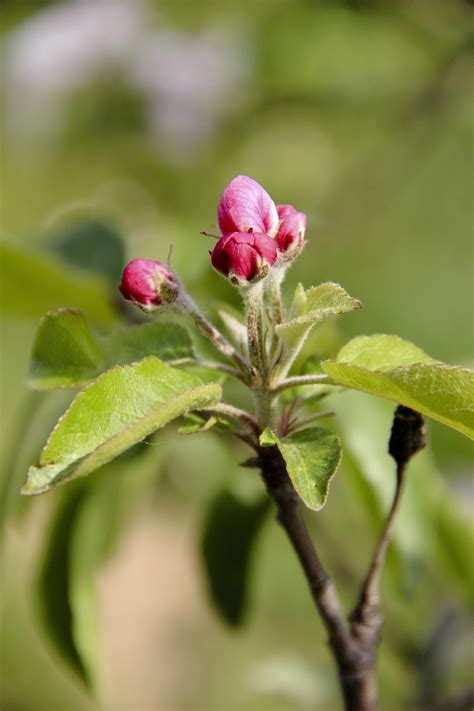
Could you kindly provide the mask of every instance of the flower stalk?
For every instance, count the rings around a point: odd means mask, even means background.
[[[255,370],[258,374],[260,383],[264,383],[266,370],[266,355],[264,351],[263,334],[263,325],[262,321],[263,317],[263,295],[262,284],[258,282],[242,290],[245,304],[246,318],[248,338],[248,350],[251,363]]]

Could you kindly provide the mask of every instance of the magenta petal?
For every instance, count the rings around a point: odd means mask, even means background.
[[[222,195],[218,207],[218,220],[221,231],[224,235],[234,232],[244,233],[249,231],[269,234],[272,238],[276,233],[278,226],[278,214],[274,202],[261,185],[251,178],[246,176],[238,176],[227,186]]]
[[[280,220],[290,217],[294,216],[298,212],[292,205],[286,204],[276,205],[277,213]]]
[[[162,303],[162,297],[160,291],[159,285],[164,283],[171,284],[173,287],[178,285],[174,276],[166,266],[156,261],[143,259],[135,259],[128,263],[123,272],[122,278],[119,289],[125,299],[141,305],[145,307],[157,306]]]
[[[243,279],[250,280],[256,275],[259,265],[259,256],[255,249],[250,244],[235,244],[232,254],[233,272]]]
[[[280,223],[276,238],[277,245],[280,252],[285,252],[293,248],[299,252],[303,246],[307,222],[306,213],[298,212],[292,205],[277,205],[277,211],[280,219]]]
[[[211,261],[215,269],[226,275],[233,274],[244,280],[250,281],[256,277],[263,265],[271,265],[276,261],[277,251],[275,242],[267,235],[262,233],[234,232],[223,237],[219,240],[211,254]]]
[[[254,245],[264,260],[271,266],[276,260],[277,256],[277,251],[275,241],[265,234],[258,233],[254,233]]]

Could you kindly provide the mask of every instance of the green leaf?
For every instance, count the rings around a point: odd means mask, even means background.
[[[201,552],[210,596],[216,608],[225,621],[234,626],[242,623],[247,612],[249,579],[249,570],[252,554],[257,538],[270,506],[269,497],[260,498],[253,502],[246,502],[228,490],[222,490],[212,501],[204,525],[201,543]]]
[[[216,404],[221,397],[221,387],[215,383],[203,384],[195,377],[168,366],[153,355],[137,363],[126,366],[118,366],[108,371],[78,393],[65,415],[58,422],[40,456],[39,465],[30,467],[27,482],[21,493],[28,495],[43,493],[55,485],[76,477],[88,474],[114,458],[159,428],[188,411]]]
[[[173,323],[156,321],[132,327],[118,332],[101,341],[106,356],[107,366],[116,365],[125,365],[143,358],[148,355],[154,355],[164,361],[185,358],[194,356],[193,344],[188,332],[185,328]]]
[[[80,311],[69,309],[62,309],[48,313],[41,321],[34,342],[29,377],[29,385],[34,388],[41,389],[64,387],[77,387],[94,379],[100,372],[104,365],[104,355],[89,325]]]
[[[402,367],[417,362],[433,362],[432,358],[416,345],[397,336],[382,334],[371,336],[362,336],[354,338],[341,349],[336,358],[337,362],[344,362],[371,370],[387,371],[397,367]]]
[[[361,302],[349,295],[339,284],[328,282],[305,290],[301,283],[296,288],[292,304],[290,309],[288,321],[276,326],[276,331],[290,346],[294,346],[309,333],[315,324],[329,317],[345,313],[349,311],[361,308]]]
[[[89,682],[88,676],[74,641],[72,630],[72,612],[69,599],[70,546],[72,534],[84,496],[84,487],[80,486],[67,492],[59,504],[49,531],[46,548],[36,583],[36,591],[40,616],[48,638],[53,644],[58,653],[83,681]]]
[[[216,425],[218,421],[218,417],[212,416],[207,419],[197,416],[191,413],[185,417],[185,421],[178,429],[178,433],[188,435],[202,432],[210,429]]]
[[[34,342],[28,383],[31,387],[37,389],[48,389],[69,387],[76,388],[94,380],[104,371],[116,365],[123,365],[140,360],[149,355],[154,355],[163,360],[190,357],[194,354],[191,340],[185,328],[169,323],[151,322],[119,331],[107,337],[100,337],[94,333],[81,311],[70,309],[61,309],[47,314],[41,320]]]
[[[94,314],[94,321],[101,325],[110,326],[117,322],[118,318],[111,304],[110,293],[105,281],[99,277],[75,270],[57,260],[38,253],[25,252],[7,244],[0,244],[0,259],[3,293],[2,308],[4,312],[24,317],[35,318],[41,316],[47,311],[64,305],[74,308],[80,308]]]
[[[284,438],[280,438],[273,432],[268,429],[263,432],[260,439],[260,444],[265,447],[276,445],[280,451],[287,465],[287,471],[295,489],[304,503],[311,509],[317,511],[323,507],[327,499],[330,482],[340,463],[342,456],[342,449],[339,437],[335,434],[323,428],[314,427],[296,432]]]
[[[432,359],[415,345],[396,336],[382,335],[376,335],[367,337],[358,337],[349,342],[339,353],[336,360],[327,360],[322,363],[323,368],[335,384],[359,390],[389,399],[412,408],[474,438],[474,371],[455,366],[450,366]]]
[[[104,276],[114,285],[118,284],[126,257],[124,239],[111,224],[95,219],[82,219],[59,230],[50,238],[49,247],[52,252],[57,254],[72,266]]]
[[[113,476],[100,478],[96,486],[88,487],[86,495],[76,516],[69,546],[68,567],[68,596],[71,613],[71,635],[82,665],[86,672],[90,685],[94,686],[98,674],[99,642],[99,612],[97,582],[96,578],[101,565],[110,551],[117,535],[118,501],[120,494],[120,484],[114,479],[118,472],[114,471]]]
[[[270,447],[275,445],[277,441],[273,432],[270,428],[266,428],[261,434],[259,438],[259,442],[262,447]]]

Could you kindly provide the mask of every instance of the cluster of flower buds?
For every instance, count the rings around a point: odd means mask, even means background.
[[[306,215],[290,205],[276,205],[260,184],[246,176],[237,176],[224,191],[218,204],[218,222],[222,234],[211,253],[211,262],[215,269],[226,276],[235,284],[242,286],[256,282],[266,277],[272,267],[285,267],[299,255],[304,246],[304,238],[306,227]],[[124,270],[120,290],[125,299],[137,304],[146,312],[177,302],[181,287],[178,277],[169,267],[153,260],[137,259],[130,262]]]
[[[218,208],[218,222],[222,235],[211,254],[211,260],[215,269],[227,276],[235,283],[255,282],[265,277],[273,265],[281,266],[295,259],[303,249],[306,226],[306,215],[290,205],[276,205],[262,186],[248,176],[237,176],[227,187],[222,194]]]

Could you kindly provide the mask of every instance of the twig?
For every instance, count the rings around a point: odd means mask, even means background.
[[[225,373],[245,383],[246,381],[244,376],[241,371],[219,362],[209,360],[187,357],[178,359],[167,361],[168,365],[176,367],[183,366],[194,366],[207,368]]]
[[[380,596],[379,590],[381,573],[387,549],[392,536],[396,516],[399,509],[402,496],[405,487],[408,463],[397,464],[397,481],[395,493],[391,506],[370,563],[368,571],[361,588],[358,604],[351,614],[351,619],[354,631],[360,625],[376,627],[380,625],[382,620],[379,618]]]
[[[303,520],[299,507],[297,496],[286,473],[285,464],[275,447],[260,449],[260,459],[263,477],[269,494],[275,501],[278,510],[277,519],[286,532],[301,563],[314,601],[319,610],[330,636],[331,644],[339,646],[350,644],[350,638],[349,629],[345,621],[333,583],[317,554]]]
[[[331,385],[333,384],[328,375],[324,374],[317,374],[313,375],[309,375],[293,376],[285,379],[275,384],[272,389],[272,393],[279,393],[286,389],[299,386],[323,384],[327,385]]]
[[[248,361],[220,332],[204,315],[189,294],[185,293],[180,298],[179,306],[184,313],[189,313],[193,318],[197,328],[201,334],[207,338],[223,355],[232,360],[251,382],[255,377],[255,370]]]
[[[285,530],[301,563],[315,603],[329,635],[329,642],[338,666],[339,676],[347,711],[377,711],[376,658],[381,622],[379,607],[379,588],[380,574],[404,487],[408,462],[427,443],[422,415],[400,405],[395,413],[389,446],[389,451],[397,463],[397,484],[394,499],[378,542],[366,577],[362,586],[359,602],[349,619],[349,626],[342,611],[335,588],[321,562],[308,533],[298,507],[298,499],[286,471],[286,465],[276,447],[261,448],[259,452],[260,464],[268,492],[276,502],[278,509],[278,519]]]
[[[254,434],[258,437],[261,431],[257,422],[249,413],[244,410],[238,408],[226,403],[221,402],[211,407],[202,408],[201,411],[220,414],[240,421],[247,425]]]
[[[322,411],[301,419],[296,418],[292,424],[288,427],[287,432],[288,434],[296,431],[300,429],[305,427],[313,422],[324,418],[336,416],[334,411]]]
[[[251,363],[256,372],[260,374],[262,380],[266,370],[266,360],[263,345],[262,318],[263,294],[261,281],[257,283],[249,286],[244,293],[246,312],[248,339],[248,349]]]
[[[395,412],[389,444],[389,452],[396,462],[396,486],[393,501],[371,560],[368,571],[360,590],[359,600],[350,617],[352,624],[352,632],[357,636],[362,634],[373,638],[375,645],[382,620],[379,610],[380,606],[380,595],[379,591],[381,571],[384,562],[387,549],[392,536],[396,514],[399,510],[401,498],[405,487],[408,464],[411,458],[418,452],[426,446],[426,432],[422,415],[404,406],[398,406]]]

